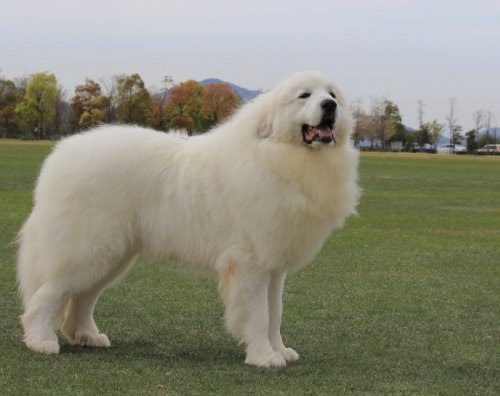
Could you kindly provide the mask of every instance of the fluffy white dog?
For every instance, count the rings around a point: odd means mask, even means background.
[[[131,126],[103,127],[62,140],[44,163],[35,190],[33,211],[19,233],[18,280],[25,310],[21,318],[26,346],[35,351],[52,355],[60,351],[55,328],[59,328],[71,344],[92,347],[110,347],[108,337],[99,331],[93,319],[93,310],[101,292],[119,279],[131,266],[139,255],[173,261],[192,269],[211,271],[217,275],[220,293],[225,305],[225,318],[228,331],[246,345],[246,363],[262,367],[281,366],[298,359],[298,354],[283,344],[280,332],[283,287],[286,275],[310,263],[334,229],[342,226],[346,218],[355,211],[359,196],[357,181],[358,154],[350,141],[351,123],[348,105],[338,88],[315,71],[295,74],[270,92],[261,95],[238,111],[231,119],[204,135],[190,138]]]

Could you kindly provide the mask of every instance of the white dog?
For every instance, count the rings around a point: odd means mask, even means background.
[[[355,211],[359,196],[357,181],[358,154],[350,141],[351,121],[348,105],[338,88],[317,72],[304,72],[293,76],[273,90],[260,96],[242,108],[228,121],[206,134],[191,138],[129,126],[103,127],[62,140],[44,163],[35,189],[33,210],[19,234],[18,281],[25,309],[21,318],[27,346],[34,351],[51,354],[60,352],[55,328],[59,328],[72,345],[110,347],[108,337],[99,331],[93,319],[93,310],[101,292],[119,279],[131,266],[139,255],[173,261],[191,269],[208,270],[217,275],[229,332],[246,345],[246,363],[262,367],[281,366],[298,359],[298,354],[283,344],[280,332],[283,287],[286,276],[310,262],[334,229],[342,226],[346,218]]]

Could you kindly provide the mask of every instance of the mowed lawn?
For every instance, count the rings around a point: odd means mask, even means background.
[[[388,154],[362,154],[360,180],[364,191],[358,216],[350,219],[344,229],[334,234],[311,265],[289,278],[286,288],[283,333],[285,342],[301,353],[301,359],[283,369],[265,370],[244,366],[244,350],[224,331],[222,306],[213,280],[176,273],[168,264],[140,261],[121,284],[107,291],[101,298],[96,309],[96,322],[111,340],[112,348],[105,350],[71,347],[61,338],[62,352],[59,356],[42,356],[28,351],[21,342],[20,305],[15,283],[15,246],[11,244],[17,231],[31,209],[31,193],[41,162],[52,148],[46,144],[0,142],[0,394],[311,394],[361,393],[366,394],[500,394],[500,158]]]

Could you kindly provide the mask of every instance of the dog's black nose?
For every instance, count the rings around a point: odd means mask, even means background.
[[[334,100],[328,99],[325,100],[321,102],[321,107],[326,115],[331,115],[335,112],[337,105],[337,104]]]

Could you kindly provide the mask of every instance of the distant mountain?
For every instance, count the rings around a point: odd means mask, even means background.
[[[488,132],[490,136],[495,136],[498,138],[500,138],[500,127],[491,127]],[[481,137],[487,134],[487,132],[486,128],[484,128],[479,130],[479,137]]]
[[[254,98],[263,92],[259,90],[252,90],[238,86],[238,85],[228,82],[215,78],[208,78],[198,82],[204,86],[213,83],[224,83],[230,86],[231,89],[241,98],[242,102],[247,102]],[[155,94],[164,100],[168,99],[170,96],[170,92],[166,91],[161,93]]]
[[[228,84],[235,93],[240,97],[243,102],[247,102],[257,96],[262,92],[258,90],[252,90],[245,88],[239,86],[232,83],[228,82],[215,78],[208,78],[199,82],[205,86],[212,83],[223,83]]]
[[[450,144],[450,140],[449,133],[448,134],[441,136],[437,144],[437,146],[445,145]]]

